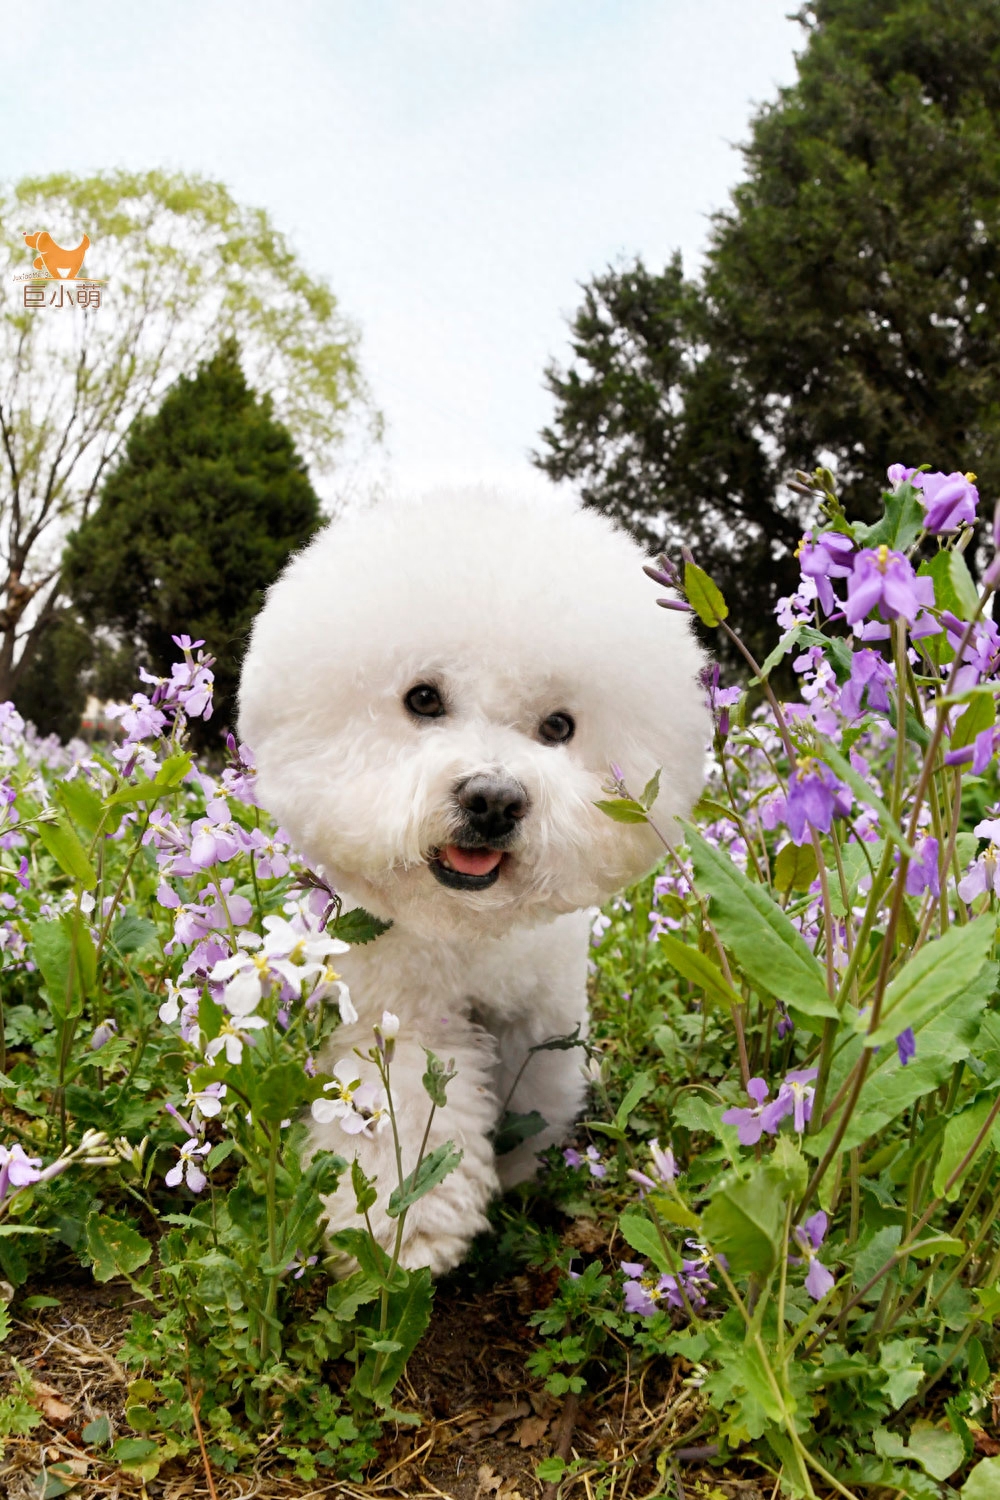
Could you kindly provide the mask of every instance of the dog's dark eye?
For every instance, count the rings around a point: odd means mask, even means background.
[[[559,744],[568,742],[572,737],[575,731],[575,723],[572,717],[565,713],[560,712],[549,715],[539,726],[539,737],[548,744]]]
[[[408,691],[403,700],[406,708],[417,717],[436,718],[444,715],[446,710],[439,692],[433,685],[423,683],[415,686]]]

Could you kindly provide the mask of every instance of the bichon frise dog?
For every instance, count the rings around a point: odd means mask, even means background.
[[[591,909],[652,868],[663,849],[648,826],[614,822],[594,805],[615,761],[633,793],[663,768],[654,815],[662,829],[689,810],[700,789],[710,725],[697,675],[703,659],[683,614],[659,610],[636,543],[602,516],[557,500],[524,502],[473,491],[380,504],[332,524],[289,564],[256,620],[242,675],[240,731],[257,756],[259,798],[345,900],[393,924],[385,934],[337,960],[359,1017],[337,1031],[323,1067],[369,1049],[384,1010],[400,1017],[391,1078],[407,1173],[415,1163],[430,1104],[421,1082],[427,1046],[458,1071],[433,1122],[428,1150],[450,1138],[464,1153],[459,1167],[411,1208],[402,1261],[441,1272],[460,1262],[494,1193],[535,1173],[537,1152],[564,1139],[583,1105],[586,1083],[579,1050],[527,1050],[584,1027]],[[313,1128],[311,1145],[358,1156],[385,1200],[397,1177],[391,1133],[352,1138],[335,1122]],[[490,1137],[503,1107],[524,1115],[537,1110],[547,1125],[508,1154],[496,1157]],[[359,1224],[347,1181],[328,1203],[331,1230]],[[389,1246],[396,1222],[375,1211],[374,1232]],[[372,1065],[358,1062],[358,1072],[375,1082]]]

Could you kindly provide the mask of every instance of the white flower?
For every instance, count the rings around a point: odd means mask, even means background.
[[[227,1092],[227,1084],[218,1082],[208,1084],[202,1091],[193,1091],[189,1080],[187,1097],[185,1101],[185,1107],[195,1109],[204,1118],[213,1118],[221,1112],[225,1096]]]
[[[236,954],[215,964],[210,972],[209,978],[216,982],[224,982],[223,1005],[233,1015],[247,1017],[255,1010],[263,995],[265,981],[270,983],[268,958],[264,952],[250,953],[242,950]]]
[[[339,1060],[333,1069],[334,1079],[324,1086],[324,1092],[332,1092],[334,1097],[328,1099],[318,1098],[312,1103],[312,1116],[318,1123],[327,1124],[337,1120],[347,1134],[362,1134],[369,1138],[382,1131],[390,1122],[387,1097],[384,1090],[369,1082],[359,1080],[357,1066],[349,1058]]]
[[[228,1019],[224,1019],[219,1035],[208,1042],[205,1048],[206,1061],[213,1061],[224,1049],[228,1062],[234,1066],[238,1066],[242,1060],[244,1044],[250,1043],[249,1031],[266,1028],[267,1024],[266,1019],[253,1015],[239,1017],[241,1030],[234,1027]]]
[[[388,1011],[383,1011],[382,1019],[379,1028],[381,1035],[387,1040],[393,1040],[399,1035],[400,1023],[399,1017]]]
[[[178,1148],[179,1160],[164,1177],[167,1186],[176,1187],[185,1179],[189,1188],[196,1193],[201,1191],[207,1183],[207,1179],[196,1158],[207,1154],[211,1149],[211,1144],[207,1142],[199,1143],[196,1137],[188,1136]]]

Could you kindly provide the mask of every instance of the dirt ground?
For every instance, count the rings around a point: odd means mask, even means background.
[[[613,1376],[599,1398],[555,1400],[525,1375],[524,1365],[535,1341],[526,1319],[552,1293],[542,1277],[517,1276],[485,1291],[445,1281],[439,1288],[431,1328],[414,1355],[396,1399],[399,1409],[419,1412],[423,1424],[389,1433],[368,1481],[362,1486],[322,1478],[308,1483],[293,1477],[273,1449],[278,1436],[265,1440],[253,1472],[207,1474],[198,1457],[172,1461],[145,1485],[101,1458],[81,1438],[84,1425],[106,1414],[114,1436],[131,1435],[124,1421],[124,1394],[131,1378],[114,1359],[135,1304],[128,1287],[64,1284],[54,1288],[61,1305],[15,1316],[13,1332],[3,1349],[30,1372],[44,1423],[26,1435],[11,1437],[0,1465],[0,1495],[5,1500],[43,1500],[65,1491],[53,1479],[53,1465],[74,1498],[137,1497],[142,1500],[236,1500],[236,1496],[302,1500],[323,1495],[433,1497],[445,1500],[540,1500],[546,1489],[534,1476],[535,1463],[556,1450],[584,1461],[585,1472],[575,1481],[569,1494],[592,1500],[596,1465],[614,1465],[614,1500],[638,1500],[656,1493],[678,1500],[725,1496],[729,1500],[770,1500],[771,1486],[712,1471],[695,1451],[681,1467],[673,1462],[658,1474],[655,1457],[697,1425],[696,1397],[683,1383],[683,1371],[667,1366],[637,1382],[628,1373]]]

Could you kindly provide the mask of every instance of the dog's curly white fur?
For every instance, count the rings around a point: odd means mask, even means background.
[[[538,1151],[565,1138],[584,1101],[585,1083],[579,1050],[539,1051],[521,1072],[530,1047],[585,1026],[589,909],[647,871],[663,851],[648,826],[615,823],[595,806],[613,761],[635,789],[663,768],[654,816],[664,829],[689,809],[700,789],[709,723],[697,677],[702,657],[682,614],[657,610],[637,545],[600,515],[554,499],[547,504],[467,491],[376,505],[331,525],[284,571],[255,623],[242,677],[240,731],[256,753],[260,799],[345,898],[393,924],[374,944],[354,948],[340,962],[360,1019],[336,1032],[324,1066],[372,1045],[372,1027],[388,1009],[401,1019],[392,1073],[406,1171],[413,1165],[427,1115],[424,1047],[455,1061],[457,1074],[434,1121],[430,1148],[451,1137],[464,1153],[460,1167],[409,1211],[402,1259],[440,1273],[461,1260],[495,1192],[533,1174]],[[348,1137],[335,1122],[313,1128],[312,1147],[357,1152],[386,1195],[396,1176],[391,1139]],[[512,1111],[541,1113],[547,1128],[509,1154],[495,1158],[490,1137],[504,1101]],[[348,1184],[327,1202],[331,1229],[359,1223]],[[396,1224],[376,1213],[375,1231],[388,1245]]]

